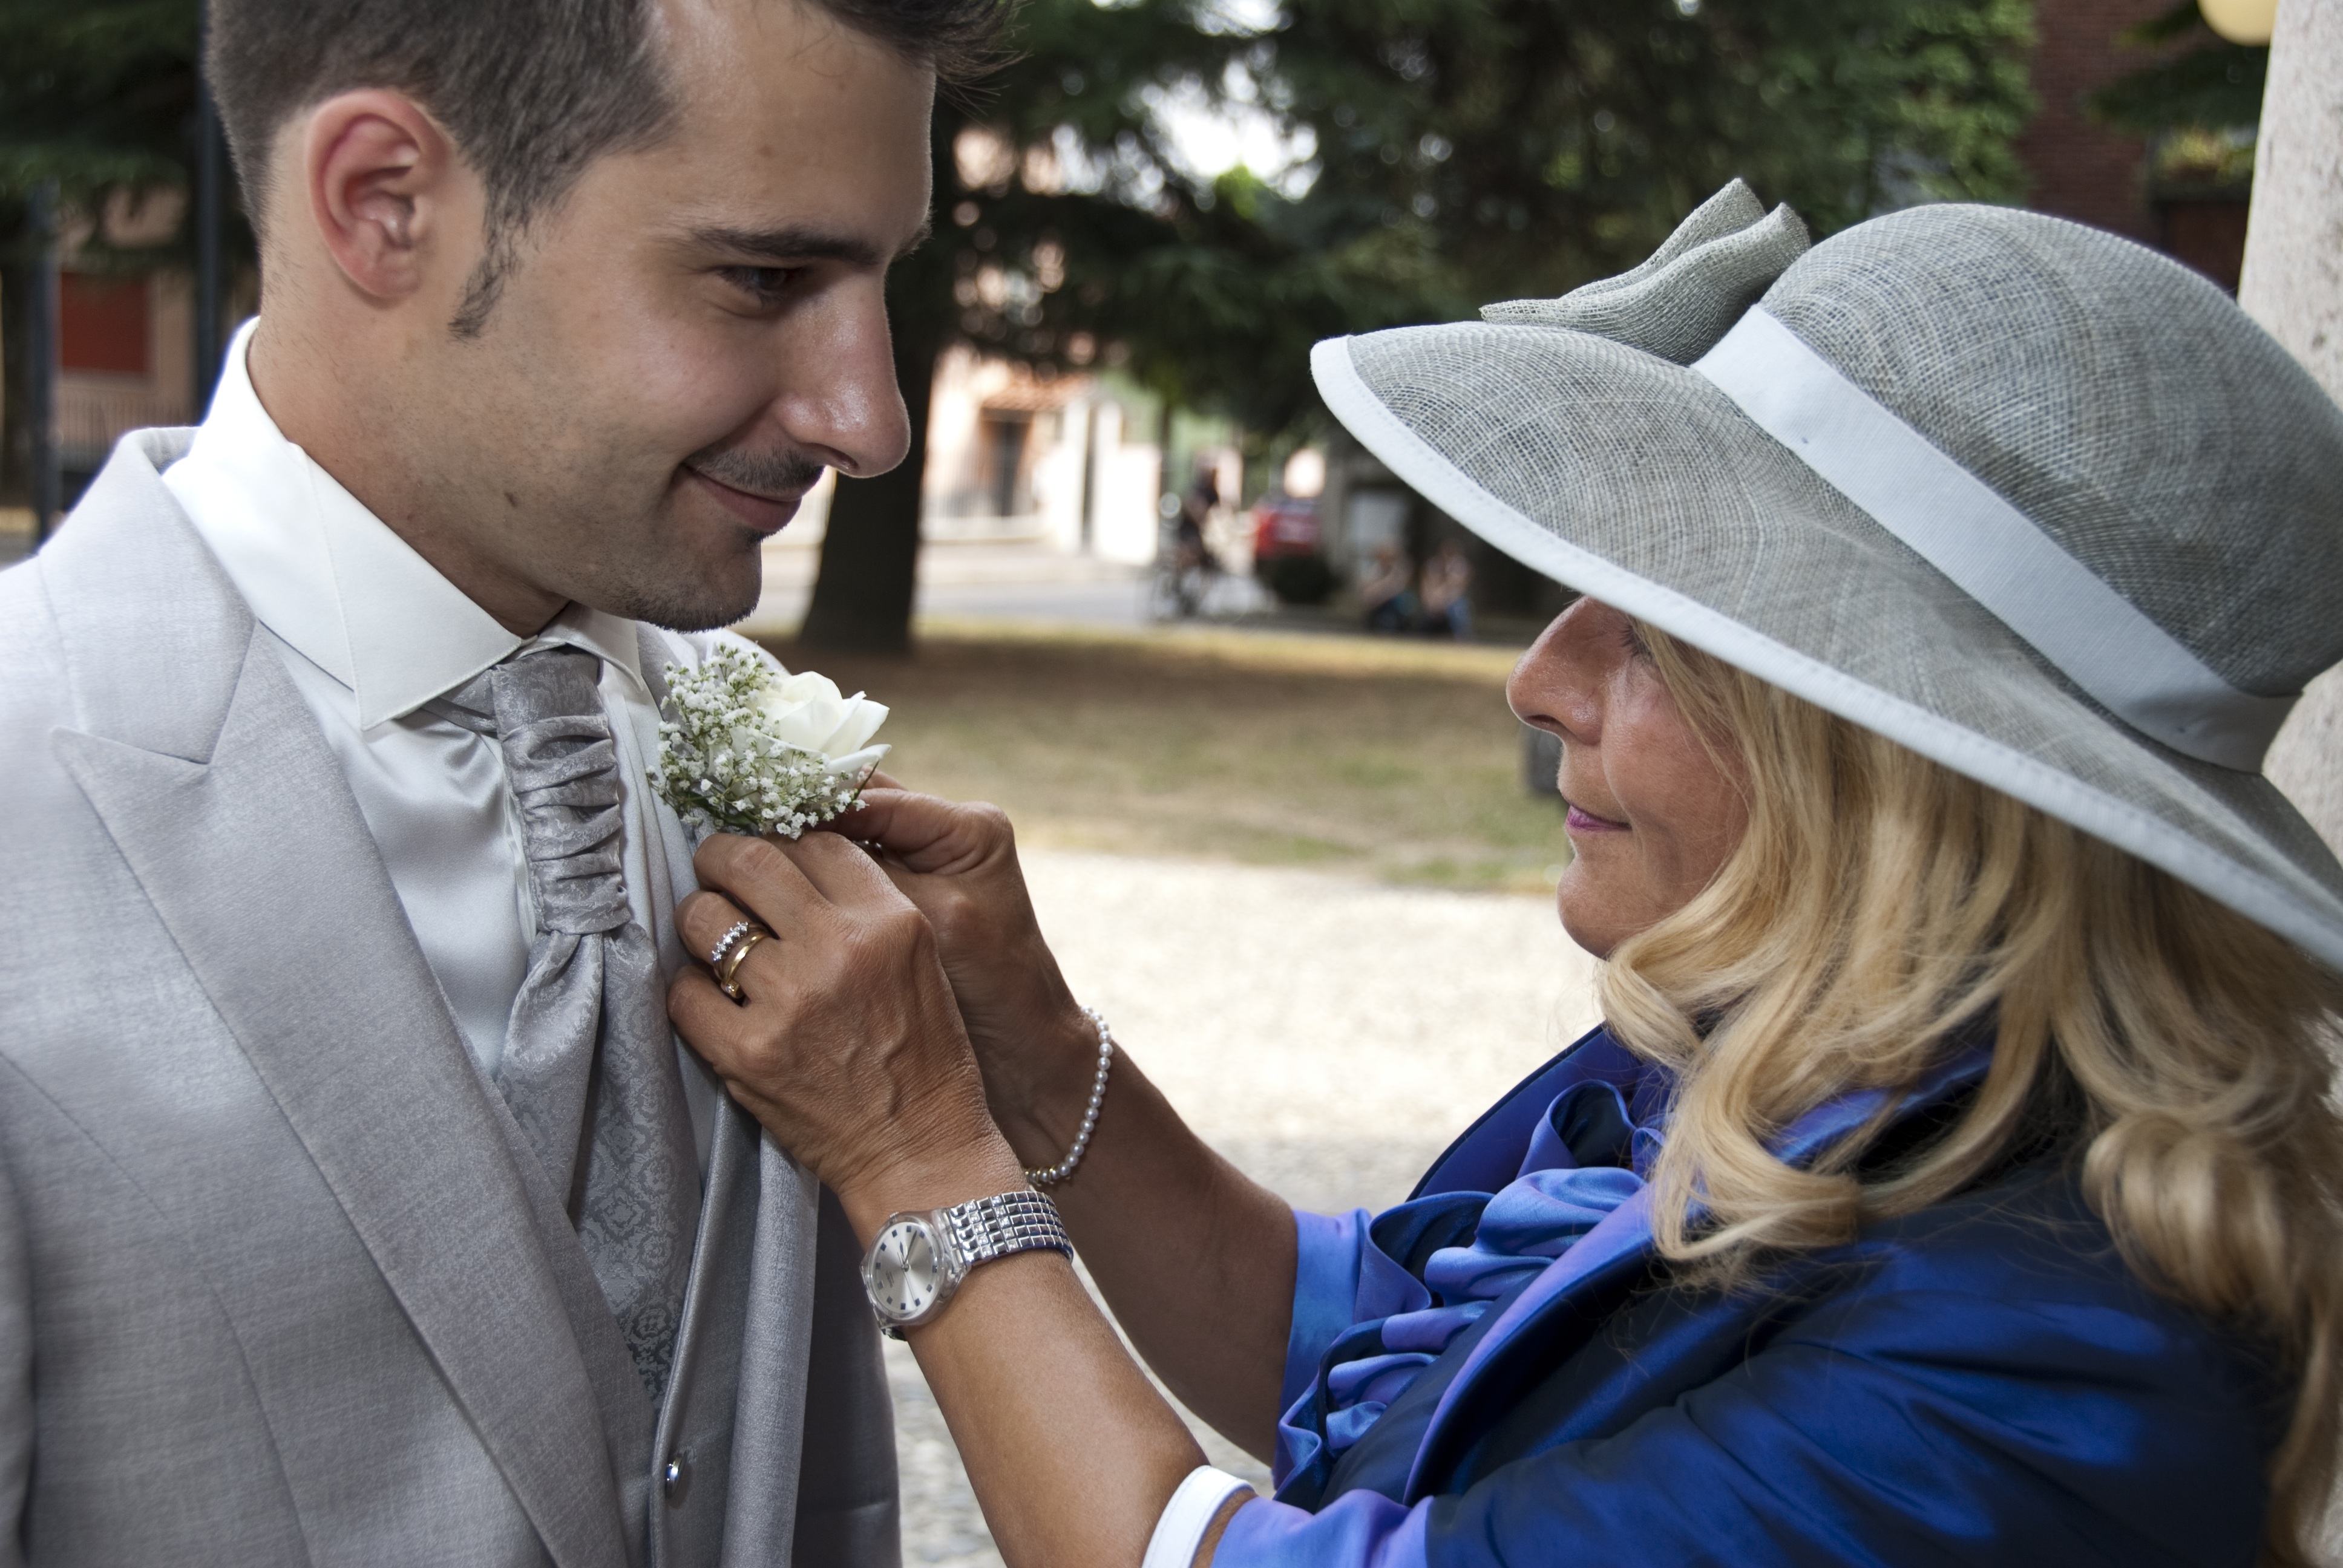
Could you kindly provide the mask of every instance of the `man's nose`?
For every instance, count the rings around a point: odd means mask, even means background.
[[[792,440],[810,456],[850,477],[866,477],[891,470],[906,457],[913,435],[900,383],[881,280],[859,277],[841,286],[836,308],[815,343],[797,342],[786,347],[788,387],[782,399],[781,420]],[[931,366],[910,367],[911,374],[931,374]]]

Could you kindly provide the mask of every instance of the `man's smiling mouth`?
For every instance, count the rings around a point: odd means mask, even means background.
[[[717,500],[755,530],[767,534],[777,533],[792,520],[806,493],[804,488],[793,488],[772,494],[749,490],[712,477],[690,464],[683,465],[684,472],[706,487]]]

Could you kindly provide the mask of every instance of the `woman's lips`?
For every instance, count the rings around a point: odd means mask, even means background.
[[[783,499],[745,491],[716,480],[694,468],[686,467],[685,472],[703,485],[716,500],[758,532],[769,535],[780,531],[795,516],[804,497],[801,491],[790,493]]]
[[[1627,824],[1595,816],[1574,804],[1569,804],[1565,822],[1566,830],[1574,833],[1594,833],[1624,832],[1631,830]]]

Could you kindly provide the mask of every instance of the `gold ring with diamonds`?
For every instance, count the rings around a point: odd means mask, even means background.
[[[735,979],[745,956],[756,944],[771,937],[773,933],[762,925],[750,922],[723,954],[721,962],[715,967],[715,977],[719,989],[737,1004],[746,1000]]]

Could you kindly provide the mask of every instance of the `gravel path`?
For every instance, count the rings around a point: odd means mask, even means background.
[[[1403,1197],[1425,1165],[1495,1097],[1595,1020],[1591,962],[1564,939],[1544,900],[1405,890],[1299,871],[1054,852],[1027,852],[1025,869],[1043,928],[1076,994],[1107,1016],[1124,1048],[1201,1133],[1250,1173],[1302,1208],[1383,1207]],[[903,1485],[906,1563],[993,1568],[999,1564],[942,1420],[907,1347],[888,1345]],[[1198,1434],[1213,1463],[1266,1483],[1263,1467],[1201,1427]]]

